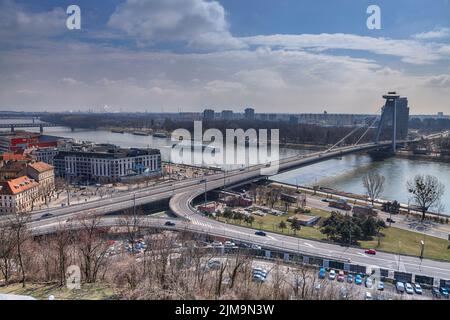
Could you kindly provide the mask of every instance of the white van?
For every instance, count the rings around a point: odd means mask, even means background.
[[[398,293],[404,293],[405,291],[405,287],[403,282],[398,281],[396,284],[396,289]]]

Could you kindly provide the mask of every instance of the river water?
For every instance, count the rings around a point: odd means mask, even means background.
[[[358,194],[365,194],[365,189],[363,185],[362,179],[365,174],[371,171],[376,171],[385,177],[384,190],[379,198],[390,200],[396,200],[402,203],[407,204],[409,200],[409,194],[406,187],[407,181],[418,174],[427,174],[435,176],[445,185],[445,192],[441,202],[441,207],[437,211],[450,214],[450,163],[435,162],[429,161],[413,160],[395,157],[389,158],[382,161],[374,161],[369,155],[361,154],[343,156],[342,159],[334,159],[319,163],[303,168],[293,170],[273,177],[272,180],[285,183],[309,186],[318,185],[332,188],[338,190]]]
[[[280,182],[308,186],[317,185],[329,187],[334,189],[357,194],[364,194],[365,190],[362,183],[362,177],[368,172],[374,170],[385,176],[386,180],[384,190],[380,198],[399,201],[408,204],[409,195],[406,189],[406,182],[417,174],[428,174],[436,176],[445,186],[445,193],[442,199],[440,212],[450,214],[450,163],[446,163],[396,158],[391,158],[381,161],[374,161],[370,156],[362,154],[344,156],[340,159],[334,159],[274,176],[270,179]],[[167,138],[158,138],[150,136],[139,136],[125,133],[121,134],[103,130],[77,130],[73,132],[67,128],[45,128],[44,132],[48,134],[77,139],[83,141],[92,141],[98,143],[112,143],[122,147],[157,148],[161,150],[163,160],[169,160],[172,142]],[[280,158],[311,152],[306,150],[296,150],[280,148]],[[0,122],[9,123],[10,119],[0,120]],[[38,131],[38,128],[26,129],[32,131]],[[19,122],[30,122],[23,120]]]

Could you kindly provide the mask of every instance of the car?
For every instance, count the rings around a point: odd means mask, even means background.
[[[254,274],[252,278],[253,281],[256,282],[262,283],[266,281],[266,278],[261,275],[257,274]]]
[[[257,275],[261,276],[265,278],[267,277],[267,271],[265,270],[261,271],[253,271],[253,276]]]
[[[369,249],[364,252],[367,254],[372,255],[376,255],[376,250],[373,249]]]
[[[235,243],[234,243],[230,241],[225,241],[224,244],[225,247],[234,247],[236,246]]]
[[[434,297],[439,299],[440,297],[440,292],[438,288],[434,287],[432,289],[432,294]]]
[[[365,295],[365,300],[372,300],[373,298],[372,299],[372,294],[370,292],[366,292]]]
[[[49,213],[46,213],[42,215],[41,218],[44,218],[42,219],[53,217],[53,214]]]
[[[262,249],[261,246],[254,244],[253,245],[252,243],[251,248],[257,250],[261,250]]]
[[[320,268],[319,273],[319,279],[324,279],[326,275],[326,271],[325,268]]]
[[[388,218],[385,220],[389,223],[396,223],[396,221],[390,218]]]
[[[396,289],[398,293],[404,293],[405,291],[405,286],[403,282],[398,281],[396,284]]]
[[[441,295],[441,296],[448,299],[449,297],[449,293],[447,288],[442,287],[441,286],[439,290]]]
[[[423,292],[422,288],[421,288],[420,284],[416,283],[415,285],[414,283],[414,290],[416,294],[420,294],[420,296]]]
[[[330,279],[328,280],[334,280],[336,277],[336,271],[334,270],[330,270],[328,278]]]
[[[256,230],[255,235],[262,236],[266,236],[266,233],[263,231],[257,231]]]
[[[212,244],[213,247],[221,247],[223,245],[222,242],[218,241],[213,241]]]
[[[349,283],[353,283],[353,275],[349,274],[347,277],[347,282]]]
[[[221,265],[221,262],[218,260],[209,260],[207,264],[208,268],[213,269],[219,269]]]
[[[355,284],[360,285],[362,284],[362,276],[358,274],[357,276],[356,274],[355,280]]]
[[[370,289],[373,287],[373,280],[369,277],[368,277],[365,282],[365,286]]]
[[[170,221],[166,221],[165,224],[165,226],[175,226],[176,224],[174,222]]]
[[[321,199],[322,202],[329,202],[329,200],[325,198]]]
[[[409,283],[405,283],[405,290],[407,294],[412,294],[410,295],[414,294],[414,290],[411,284]]]
[[[337,278],[337,281],[340,282],[344,282],[345,280],[345,275],[343,271],[339,271]]]
[[[380,281],[379,281],[377,286],[377,290],[382,291],[384,291],[384,282]]]

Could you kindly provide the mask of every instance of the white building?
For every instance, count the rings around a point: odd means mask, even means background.
[[[129,149],[108,148],[104,149],[96,149],[88,151],[61,151],[55,158],[54,162],[57,175],[64,177],[70,180],[76,180],[74,179],[106,182],[110,182],[119,181],[123,178],[135,176],[149,176],[160,175],[162,171],[161,166],[161,158],[160,151],[155,149]]]
[[[12,214],[23,213],[31,211],[34,205],[42,200],[39,194],[39,183],[32,179],[26,176],[21,177],[0,183],[0,214]]]

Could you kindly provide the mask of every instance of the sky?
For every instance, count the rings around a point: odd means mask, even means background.
[[[98,111],[197,112],[209,107],[216,110],[230,109],[239,112],[250,105],[258,112],[305,113],[376,113],[383,104],[382,95],[388,91],[396,91],[408,98],[412,114],[450,113],[450,0],[217,0],[42,0],[38,1],[0,0],[0,110],[35,111]],[[81,30],[68,30],[66,8],[73,3],[81,8]],[[366,10],[371,4],[380,7],[381,29],[369,29],[366,22],[370,15]]]

